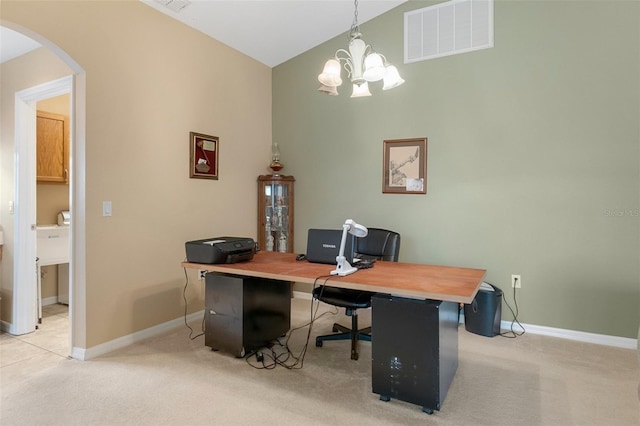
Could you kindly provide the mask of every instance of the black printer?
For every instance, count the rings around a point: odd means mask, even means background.
[[[256,250],[256,246],[253,238],[235,237],[216,237],[186,242],[185,244],[187,261],[194,263],[212,264],[229,263],[234,263],[251,260]]]

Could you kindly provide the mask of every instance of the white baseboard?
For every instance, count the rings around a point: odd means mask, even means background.
[[[58,297],[56,296],[52,296],[54,297],[50,297],[42,299],[42,306],[46,306],[56,304],[58,303]]]
[[[181,317],[140,331],[126,336],[121,337],[87,349],[74,347],[71,352],[72,358],[79,360],[88,360],[107,353],[117,350],[146,339],[167,332],[184,325],[185,319]],[[186,321],[189,322],[202,318],[204,314],[204,309],[187,316]]]
[[[535,325],[522,323],[527,333],[542,335],[561,338],[588,343],[592,343],[597,344],[628,349],[637,349],[638,345],[637,339],[628,338],[592,333]],[[501,328],[504,330],[511,330],[511,321],[501,321]],[[522,329],[516,324],[514,324],[514,331],[518,331]]]
[[[628,349],[637,349],[638,345],[637,339],[591,333],[529,324],[521,323],[527,333],[543,335],[561,338],[588,343],[592,343],[597,344]],[[310,293],[304,292],[294,291],[294,298],[306,299],[309,300],[312,298]],[[511,321],[501,321],[501,330],[511,330]],[[464,311],[462,310],[460,316],[460,323],[464,325]],[[518,332],[522,330],[516,323],[514,326],[514,331]]]
[[[293,297],[298,299],[302,299],[311,300],[312,298],[312,297],[311,293],[307,292],[295,291],[293,291]]]
[[[181,317],[153,327],[86,349],[73,347],[71,357],[78,360],[88,360],[166,332],[184,325],[184,318]],[[637,339],[591,333],[527,324],[522,324],[527,333],[543,335],[596,344],[631,349],[637,349]],[[311,300],[312,296],[309,292],[293,291],[293,298]],[[202,318],[204,310],[187,315],[187,323]],[[506,330],[511,330],[511,321],[501,321],[501,329]],[[521,331],[516,323],[513,330]],[[460,317],[464,324],[464,317],[463,312]]]
[[[521,323],[522,327],[519,326],[518,323],[513,323],[513,332],[520,333],[524,327],[526,333],[542,335],[567,339],[587,343],[591,343],[627,349],[637,349],[637,339],[591,333],[536,325],[531,324]],[[511,330],[512,322],[502,320],[500,326],[502,331],[506,331]],[[462,310],[460,316],[460,323],[464,325],[464,310]]]
[[[182,317],[151,327],[129,335],[121,337],[87,349],[75,347],[71,349],[71,357],[77,360],[88,360],[125,347],[143,340],[166,332],[184,325],[184,318]],[[204,314],[204,310],[187,315],[187,323],[201,318]],[[302,299],[311,299],[311,293],[294,291],[294,297]]]

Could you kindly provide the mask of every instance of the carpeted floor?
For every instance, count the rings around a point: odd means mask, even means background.
[[[349,342],[328,342],[321,348],[314,347],[313,336],[329,332],[334,320],[348,325],[348,318],[341,313],[323,316],[315,324],[302,369],[290,370],[280,366],[270,369],[256,369],[245,360],[205,348],[203,336],[190,341],[188,329],[182,328],[92,360],[83,362],[61,358],[44,368],[16,372],[15,364],[4,365],[0,370],[1,388],[0,425],[247,425],[251,424],[306,425],[409,425],[422,424],[445,425],[640,425],[640,408],[638,389],[640,374],[637,351],[621,349],[529,334],[513,339],[483,337],[466,332],[463,325],[459,331],[459,368],[441,410],[430,416],[422,412],[418,406],[400,401],[382,402],[371,390],[371,351],[369,343],[360,343],[360,361],[349,360]],[[293,299],[292,326],[303,325],[309,318],[309,300]],[[289,343],[295,354],[302,350],[307,334],[305,329],[294,333]],[[366,311],[361,317],[361,324],[369,323]],[[4,357],[9,346],[0,347]],[[253,366],[261,366],[251,357]]]

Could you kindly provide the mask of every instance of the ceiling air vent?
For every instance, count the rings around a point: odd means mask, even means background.
[[[493,47],[493,0],[454,0],[404,13],[404,37],[405,63],[414,62]]]
[[[158,3],[162,5],[176,13],[181,11],[183,9],[191,4],[191,2],[187,0],[154,0]]]

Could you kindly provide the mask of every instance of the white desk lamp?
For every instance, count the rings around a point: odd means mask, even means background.
[[[351,234],[358,238],[367,236],[368,232],[368,229],[362,225],[356,223],[351,219],[347,219],[343,225],[343,230],[339,252],[339,254],[336,258],[337,264],[337,268],[331,271],[331,275],[345,276],[355,272],[359,269],[350,265],[350,264],[346,259],[344,255],[347,233]]]

